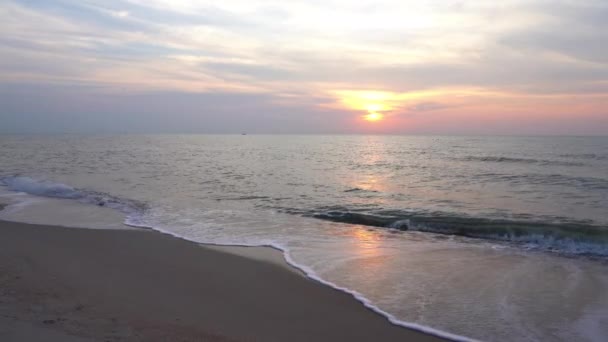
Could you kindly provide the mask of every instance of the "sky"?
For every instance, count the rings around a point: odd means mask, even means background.
[[[608,135],[608,0],[461,0],[375,0],[231,0],[213,1],[179,0],[29,0],[25,1],[1,0],[0,11],[0,133],[280,133],[336,133],[538,135]]]

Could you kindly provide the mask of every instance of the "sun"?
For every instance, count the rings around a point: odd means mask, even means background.
[[[395,93],[384,91],[367,91],[343,90],[334,92],[344,106],[345,107],[352,110],[362,111],[366,113],[361,116],[362,119],[369,122],[378,122],[384,120],[387,114],[394,110],[396,104],[397,96]]]
[[[371,112],[363,116],[363,117],[366,121],[375,122],[382,120],[384,117],[384,115],[380,113],[376,112]]]

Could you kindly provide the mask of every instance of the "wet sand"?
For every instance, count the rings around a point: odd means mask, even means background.
[[[367,309],[349,295],[330,288],[292,271],[272,260],[246,257],[247,252],[228,253],[220,248],[209,248],[154,231],[136,230],[96,230],[0,222],[0,341],[402,341],[438,341],[442,339],[390,324],[385,318]]]

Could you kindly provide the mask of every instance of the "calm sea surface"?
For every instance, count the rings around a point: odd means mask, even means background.
[[[390,316],[394,322],[487,341],[606,341],[608,330],[608,137],[495,137],[171,135],[67,136],[0,136],[0,201],[11,204],[0,217],[31,222],[54,222],[60,209],[73,215],[69,221],[94,226],[116,217],[114,224],[153,228],[199,242],[223,244],[268,245],[284,250],[289,261],[320,280],[355,293],[367,305]]]

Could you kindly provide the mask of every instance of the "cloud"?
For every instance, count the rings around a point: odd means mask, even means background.
[[[180,65],[171,55],[191,55],[215,60],[195,67],[216,78],[251,84],[279,80],[307,87],[311,84],[364,83],[403,90],[444,86],[523,87],[530,90],[536,82],[538,91],[555,82],[595,82],[607,79],[607,67],[601,63],[608,55],[604,44],[606,31],[589,29],[594,25],[601,25],[601,18],[606,6],[576,5],[558,1],[551,6],[532,1],[530,6],[507,0],[499,13],[496,7],[478,1],[434,2],[405,11],[405,6],[393,1],[375,4],[357,5],[341,1],[311,3],[297,1],[291,6],[273,0],[260,7],[239,1],[228,1],[221,7],[193,1],[139,1],[79,2],[64,0],[52,3],[42,2],[27,6],[10,2],[4,15],[6,31],[17,33],[4,43],[14,49],[28,45],[38,50],[42,59],[48,58],[46,52],[71,58],[76,69],[85,60],[95,59],[100,68],[107,68],[106,61],[132,59],[131,68],[152,63]],[[401,23],[406,13],[427,23],[412,27]],[[557,26],[567,22],[569,29],[566,33]],[[95,69],[95,63],[86,66]],[[235,59],[248,61],[235,63]]]
[[[587,112],[607,110],[598,98],[608,97],[608,32],[608,4],[598,0],[567,1],[505,0],[499,4],[480,0],[442,1],[401,1],[393,0],[356,2],[344,0],[306,1],[265,1],[227,0],[215,3],[191,0],[92,0],[22,1],[8,0],[0,4],[0,86],[10,89],[16,85],[46,85],[45,91],[59,98],[65,96],[51,92],[52,87],[87,86],[101,94],[130,93],[168,93],[201,94],[201,99],[212,101],[206,94],[250,94],[266,100],[250,105],[266,113],[274,113],[272,106],[277,106],[284,115],[306,122],[306,113],[336,113],[337,117],[350,110],[338,106],[337,91],[383,91],[398,94],[427,94],[424,99],[410,101],[406,95],[390,105],[406,112],[431,112],[443,115],[484,107],[490,102],[501,103],[505,97],[524,108],[534,99],[539,112],[550,107],[558,94],[572,100],[563,106],[578,110],[576,98],[585,97],[595,106]],[[183,99],[175,95],[163,98],[177,105]],[[112,105],[119,109],[125,98],[117,97]],[[292,112],[285,110],[291,103],[300,109]],[[290,121],[277,116],[277,122]],[[228,106],[234,111],[242,110],[235,106]],[[23,107],[34,107],[24,102]]]
[[[539,24],[525,27],[506,32],[497,38],[499,42],[509,48],[525,52],[532,56],[536,54],[550,54],[574,60],[584,61],[602,64],[605,68],[608,61],[608,47],[600,42],[608,40],[608,3],[597,1],[583,1],[575,2],[558,1],[537,4],[533,9],[544,16],[545,20]]]
[[[427,102],[423,102],[417,103],[407,108],[408,112],[415,112],[413,113],[425,112],[434,111],[449,108],[450,106],[437,102],[429,101],[425,101]]]

